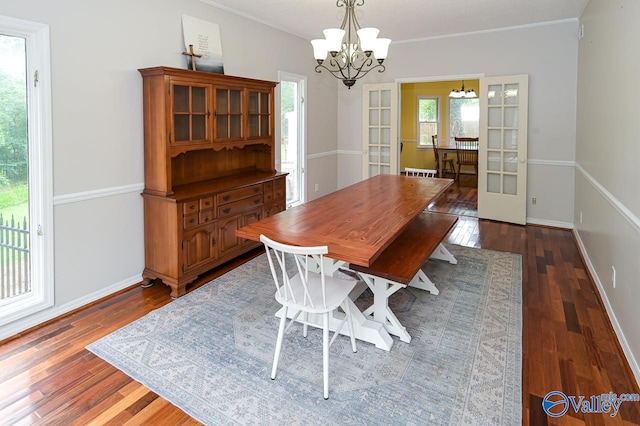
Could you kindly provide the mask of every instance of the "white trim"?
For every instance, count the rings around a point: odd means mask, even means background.
[[[361,151],[351,150],[339,150],[336,152],[340,155],[354,155],[361,156],[365,154],[360,150]]]
[[[603,285],[589,256],[585,246],[580,236],[578,229],[574,229],[573,234],[579,249],[596,286],[614,331],[631,369],[633,372],[637,383],[640,383],[640,366],[635,358],[616,316]]]
[[[141,183],[137,184],[132,184],[123,186],[100,189],[76,193],[66,194],[54,197],[53,201],[54,205],[60,205],[84,201],[108,197],[135,192],[141,192],[144,188],[144,184]]]
[[[634,227],[636,231],[640,233],[640,219],[636,216],[615,197],[598,182],[584,169],[578,164],[576,164],[576,168],[591,185],[608,201],[610,205],[622,215],[622,217],[626,219],[628,223]]]
[[[458,37],[514,30],[532,28],[551,25],[561,24],[569,22],[578,22],[578,18],[568,18],[565,19],[529,24],[482,30],[472,31],[463,33],[449,34],[412,39],[398,41],[394,40],[391,44],[401,44],[418,42],[432,40]],[[270,27],[306,40],[311,40],[305,35],[287,30],[281,26],[238,10],[211,0],[199,0],[202,2],[209,5]]]
[[[338,155],[339,151],[337,150],[331,150],[333,151],[328,151],[320,153],[310,154],[309,154],[305,157],[309,160],[310,159],[314,159],[327,157],[331,156]],[[360,151],[360,155],[362,154]]]
[[[527,162],[530,165],[540,165],[549,166],[570,167],[575,167],[576,165],[575,161],[555,160],[532,159],[528,159]]]
[[[450,75],[432,76],[410,77],[396,78],[395,82],[400,84],[405,83],[413,83],[436,82],[441,82],[461,80],[477,80],[486,76],[484,73],[476,73],[474,74],[466,74]]]
[[[526,222],[527,225],[537,225],[551,227],[566,229],[574,229],[574,224],[569,222],[565,222],[553,221],[542,219],[527,217]]]
[[[242,17],[259,23],[286,33],[302,38],[306,40],[307,38],[306,36],[290,31],[280,26],[257,17],[219,3],[211,0],[199,0],[202,2],[209,5],[226,11],[231,13]]]
[[[100,299],[111,295],[117,292],[128,288],[142,281],[141,273],[121,281],[110,286],[77,299],[63,305],[46,310],[21,320],[18,320],[10,324],[2,326],[0,333],[0,340],[6,339],[35,326],[57,318],[76,309],[81,308]]]
[[[448,34],[398,41],[394,41],[393,44],[402,44],[435,40],[468,36],[483,34],[516,30],[540,27],[559,24],[563,24],[571,22],[579,22],[578,18],[569,18],[565,19],[529,24],[519,25],[513,26],[466,32],[462,33]]]

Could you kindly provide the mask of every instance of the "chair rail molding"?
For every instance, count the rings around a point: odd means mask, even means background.
[[[108,197],[135,192],[140,193],[144,190],[144,183],[139,183],[137,184],[133,184],[115,187],[80,192],[54,196],[53,201],[54,205],[61,205]]]
[[[619,212],[634,228],[640,234],[640,219],[636,216],[612,194],[605,188],[583,168],[578,164],[576,164],[576,168],[587,181]]]

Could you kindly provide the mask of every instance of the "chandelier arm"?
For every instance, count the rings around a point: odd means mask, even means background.
[[[332,58],[329,62],[330,66],[338,69],[332,69],[327,67],[323,65],[321,66],[330,72],[336,77],[340,78],[340,76],[343,80],[352,78],[350,74],[351,70],[353,66],[350,60],[345,60],[344,65],[340,64],[339,60]],[[345,75],[345,69],[348,72]]]

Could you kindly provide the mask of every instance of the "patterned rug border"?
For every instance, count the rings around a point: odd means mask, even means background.
[[[230,347],[241,344],[242,327],[254,327],[259,311],[235,312],[231,302],[227,308],[233,324],[228,336],[217,341],[214,352],[208,353],[211,337],[188,336],[198,352],[180,355],[184,342],[177,341],[147,342],[156,338],[156,330],[165,331],[171,321],[193,312],[205,311],[211,316],[207,305],[240,289],[239,282],[269,271],[264,254],[87,346],[88,350],[107,361],[204,424],[387,424],[391,421],[404,424],[420,424],[419,418],[433,424],[520,424],[522,415],[521,403],[522,327],[522,258],[518,254],[458,246],[446,246],[471,271],[453,273],[458,266],[439,261],[426,262],[427,273],[437,284],[446,276],[452,280],[452,290],[430,298],[422,290],[406,289],[396,303],[408,305],[406,310],[394,311],[413,336],[413,341],[407,345],[394,337],[394,348],[385,354],[402,357],[394,381],[408,380],[416,390],[412,401],[406,401],[408,393],[385,395],[378,388],[393,392],[394,386],[378,377],[372,379],[378,385],[353,386],[335,377],[330,378],[331,399],[324,401],[321,397],[321,383],[308,383],[292,374],[280,374],[275,382],[268,379],[273,349],[258,360],[255,354],[266,348],[254,348],[252,356]],[[414,320],[413,304],[434,303],[428,315],[438,316],[445,325],[463,320],[455,329],[431,330],[424,318]],[[417,362],[431,375],[444,371],[444,384],[430,378],[424,383],[417,381],[415,370],[407,370]],[[482,293],[472,318],[455,318],[462,313],[456,311],[470,303],[478,288]],[[162,363],[162,356],[153,352],[161,348],[184,358],[184,368],[174,362]],[[446,372],[449,361],[442,358],[455,358],[464,351],[468,361]],[[184,387],[205,389],[208,393],[195,398],[185,394]],[[228,359],[212,359],[210,355],[221,348],[232,351]],[[469,274],[489,285],[479,287],[476,282],[459,280],[459,276]],[[280,407],[291,406],[290,396],[301,399],[294,411],[278,411]],[[483,327],[472,335],[464,327],[464,321]],[[359,343],[358,356],[365,357],[369,348]],[[259,394],[271,384],[273,392],[267,399]],[[191,321],[206,323],[210,318],[194,315]],[[369,356],[385,358],[380,349],[373,349]],[[495,357],[496,346],[504,350],[504,356]],[[265,330],[273,347],[276,336]],[[408,402],[423,403],[425,407],[406,406]],[[246,404],[253,404],[249,412],[239,411]],[[485,371],[503,369],[504,376]],[[340,352],[340,358],[349,356],[351,350]],[[208,381],[214,383],[218,389],[207,389]],[[269,281],[269,294],[272,299],[273,282]],[[225,370],[222,378],[211,372]],[[296,389],[292,396],[281,389]],[[269,304],[262,312],[274,312]],[[497,333],[503,324],[507,334]],[[331,358],[332,370],[335,364],[342,361]],[[177,379],[186,380],[186,384],[175,384]],[[272,315],[265,321],[277,323]],[[448,349],[451,353],[441,352],[442,347]],[[437,382],[435,390],[427,388]],[[471,336],[460,340],[460,334]],[[148,340],[140,343],[140,335]],[[334,411],[342,417],[333,418]],[[240,363],[250,363],[250,369]]]

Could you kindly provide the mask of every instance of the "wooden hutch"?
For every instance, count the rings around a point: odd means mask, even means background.
[[[204,72],[164,67],[139,69],[143,79],[145,188],[142,194],[144,201],[145,261],[142,285],[149,285],[154,279],[160,279],[171,288],[171,297],[178,297],[186,293],[186,286],[203,273],[260,245],[255,242],[238,238],[235,231],[245,225],[281,211],[286,207],[285,174],[275,171],[274,122],[274,89],[277,83]]]

